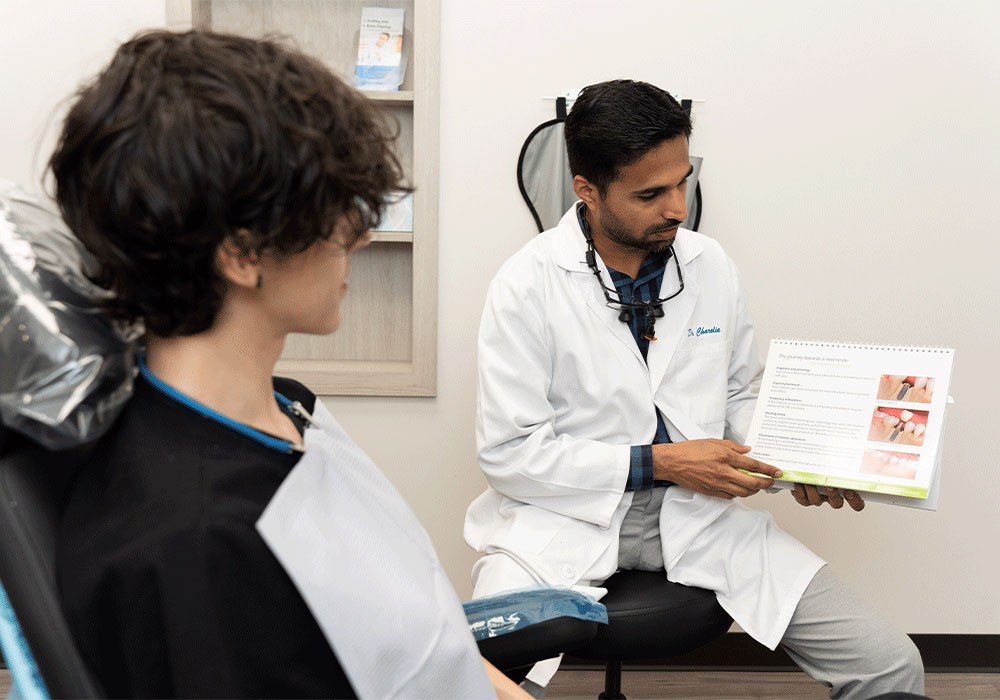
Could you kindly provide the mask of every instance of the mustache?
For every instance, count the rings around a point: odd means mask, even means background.
[[[646,233],[649,234],[664,232],[668,231],[680,225],[683,222],[680,220],[670,219],[664,223],[655,227],[648,229]]]

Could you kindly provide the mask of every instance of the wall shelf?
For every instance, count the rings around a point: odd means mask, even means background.
[[[440,0],[166,0],[167,21],[170,29],[201,28],[259,37],[270,34],[289,35],[299,49],[318,58],[348,83],[352,83],[358,48],[361,12],[364,6],[404,7],[403,52],[407,67],[399,91],[361,91],[400,124],[396,152],[411,184],[416,187],[413,197],[413,232],[373,232],[374,243],[351,257],[350,291],[342,303],[342,326],[330,336],[290,335],[275,372],[301,380],[319,395],[434,396],[436,392],[439,93]]]
[[[413,233],[406,231],[384,231],[380,232],[372,232],[371,237],[372,243],[412,243],[413,239]]]
[[[404,91],[360,91],[367,97],[373,101],[380,104],[412,103],[414,99],[414,95],[413,91]]]

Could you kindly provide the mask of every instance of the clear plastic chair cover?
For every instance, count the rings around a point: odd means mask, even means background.
[[[111,294],[90,281],[85,272],[93,270],[94,261],[53,210],[8,181],[0,180],[0,375],[0,423],[23,434],[50,449],[64,449],[92,441],[108,429],[131,394],[136,340],[142,335],[141,324],[114,324],[96,309],[99,302]]]

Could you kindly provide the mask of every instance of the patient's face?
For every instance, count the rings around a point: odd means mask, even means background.
[[[277,322],[279,329],[285,333],[293,332],[324,335],[334,331],[341,325],[341,302],[347,293],[350,270],[350,255],[366,245],[370,239],[368,232],[348,247],[343,242],[353,237],[350,233],[352,224],[346,216],[341,218],[334,233],[326,240],[319,240],[306,250],[283,261],[268,261],[264,277],[264,288],[268,291],[263,302]]]

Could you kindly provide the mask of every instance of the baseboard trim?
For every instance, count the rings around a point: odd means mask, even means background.
[[[625,662],[626,667],[633,670],[670,668],[676,670],[723,671],[791,671],[799,669],[782,649],[771,651],[753,640],[744,632],[731,632],[699,649],[684,655],[668,658]],[[1000,634],[910,634],[920,652],[927,672],[1000,673]],[[567,668],[592,669],[604,668],[602,663],[566,655],[562,665]]]
[[[731,632],[702,648],[681,656],[623,663],[629,670],[654,670],[668,668],[675,670],[710,671],[798,671],[797,667],[782,649],[771,651],[756,642],[744,632]],[[920,651],[927,672],[976,673],[1000,673],[1000,634],[910,634],[911,638]],[[564,658],[562,666],[568,668],[598,670],[603,668],[603,664],[590,659],[581,659],[568,654]],[[0,669],[6,669],[6,664],[0,655]]]

